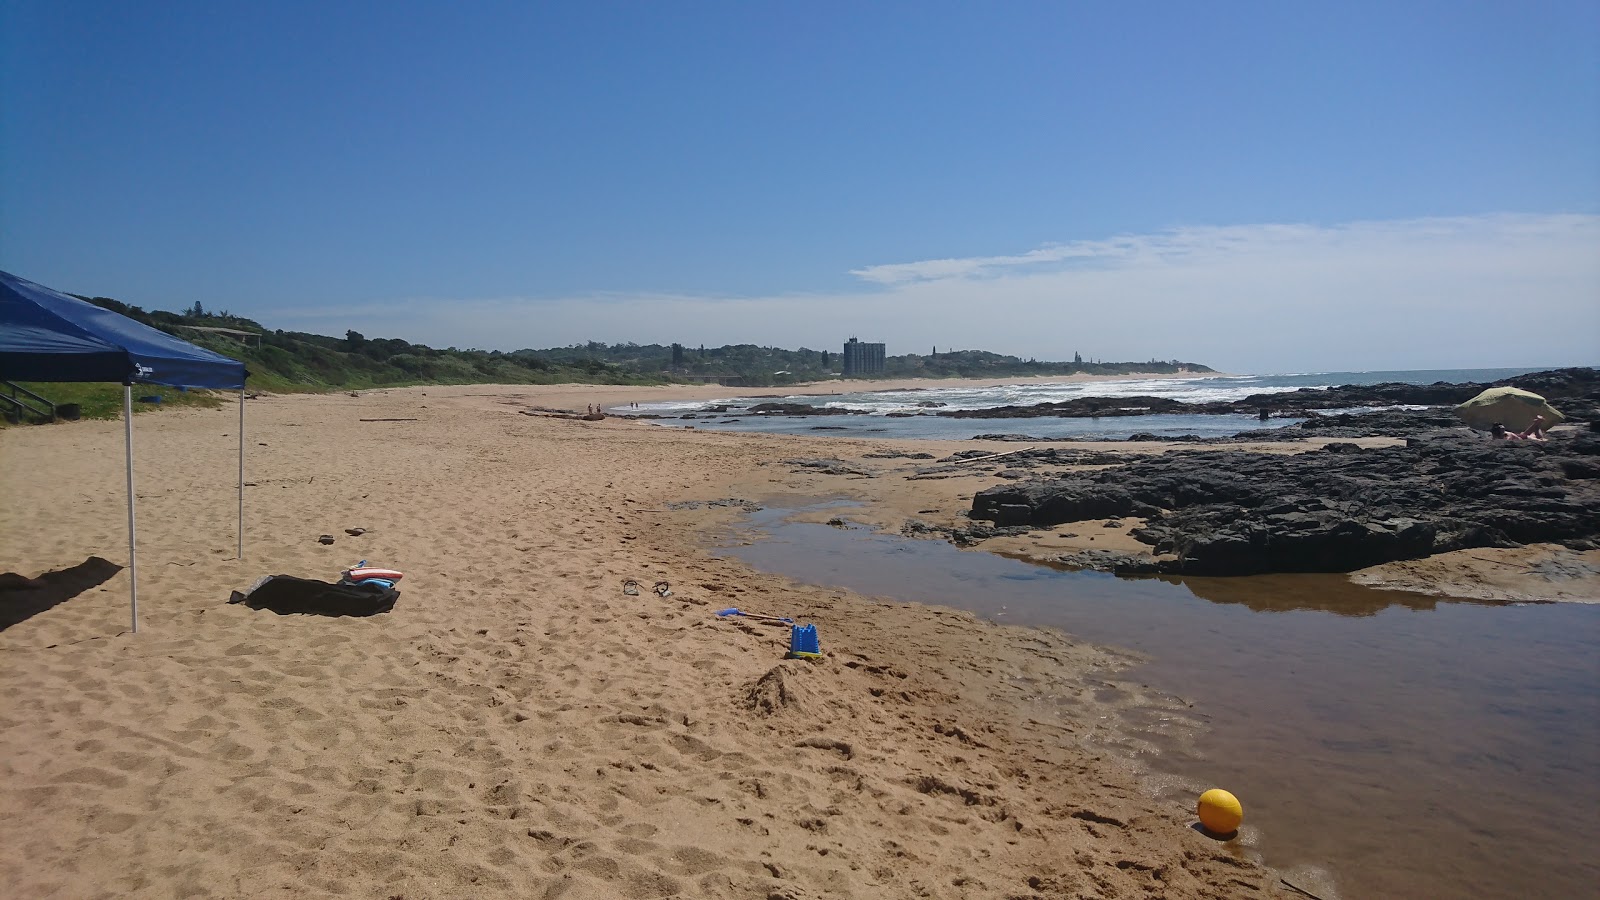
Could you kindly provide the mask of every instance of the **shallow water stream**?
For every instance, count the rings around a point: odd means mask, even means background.
[[[1233,790],[1245,805],[1248,825],[1269,865],[1292,871],[1323,871],[1306,888],[1343,897],[1562,898],[1600,896],[1600,606],[1563,604],[1515,606],[1458,601],[1354,586],[1341,576],[1306,575],[1200,579],[1122,579],[1100,573],[1060,571],[948,545],[873,534],[865,529],[785,522],[789,509],[756,512],[743,536],[754,541],[722,550],[768,572],[865,593],[957,607],[1009,624],[1053,626],[1095,642],[1139,650],[1151,658],[1120,677],[1189,699],[1206,727],[1196,736],[1164,738],[1159,728],[1142,735],[1160,748],[1145,759],[1154,770]]]

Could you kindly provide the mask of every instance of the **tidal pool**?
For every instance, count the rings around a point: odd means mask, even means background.
[[[1504,605],[1369,589],[1333,575],[1288,575],[1241,578],[1125,579],[1100,573],[1060,571],[943,543],[875,534],[868,530],[784,521],[796,510],[770,509],[755,513],[740,535],[750,541],[719,551],[792,579],[962,609],[1008,624],[1055,627],[1091,641],[1139,650],[1151,660],[1117,676],[1192,700],[1201,731],[1172,738],[1156,726],[1140,736],[1159,750],[1142,756],[1152,770],[1231,790],[1240,797],[1266,862],[1284,871],[1316,873],[1303,888],[1347,898],[1573,898],[1600,892],[1600,604]]]

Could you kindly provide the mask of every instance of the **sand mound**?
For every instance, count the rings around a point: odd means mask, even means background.
[[[756,681],[745,694],[745,706],[753,712],[762,716],[787,715],[804,715],[819,704],[815,692],[802,683],[807,676],[804,667],[810,663],[802,662],[794,666],[778,665],[769,670]]]

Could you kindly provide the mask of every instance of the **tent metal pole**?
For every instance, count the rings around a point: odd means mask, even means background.
[[[132,415],[131,384],[124,384],[124,402],[126,470],[127,476],[129,563],[131,590],[131,619],[133,632],[138,633],[137,572],[136,549],[135,500],[132,440]]]
[[[243,560],[243,514],[244,500],[243,496],[245,407],[245,388],[241,384],[239,399],[239,460],[238,483],[238,559]]]

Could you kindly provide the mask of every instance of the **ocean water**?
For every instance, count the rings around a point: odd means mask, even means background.
[[[1019,384],[979,387],[949,387],[877,392],[848,391],[755,397],[732,395],[716,400],[647,403],[636,409],[614,408],[615,414],[648,413],[663,416],[662,425],[714,430],[876,437],[959,440],[990,433],[1023,434],[1037,437],[1122,440],[1136,433],[1217,437],[1260,428],[1285,427],[1301,420],[1276,417],[1263,425],[1255,416],[1173,415],[1061,419],[1044,417],[953,419],[931,415],[936,410],[920,404],[944,404],[937,409],[968,410],[1063,401],[1087,397],[1154,396],[1195,403],[1235,401],[1255,394],[1288,392],[1353,384],[1463,382],[1488,382],[1541,370],[1537,368],[1467,369],[1231,375],[1197,378],[1136,378],[1068,384]],[[780,401],[863,412],[867,415],[798,417],[749,415],[746,410],[757,403]],[[927,413],[910,417],[893,416],[889,413]],[[720,405],[729,407],[724,413],[707,412]]]

